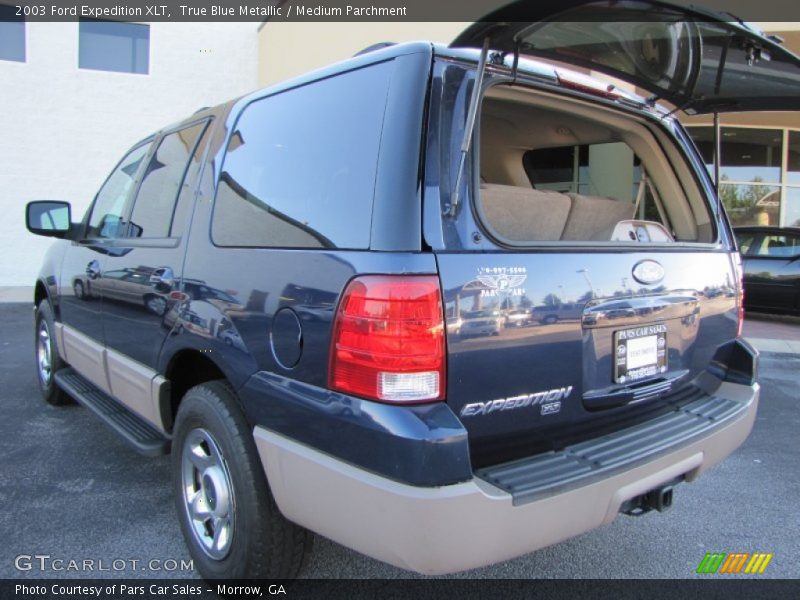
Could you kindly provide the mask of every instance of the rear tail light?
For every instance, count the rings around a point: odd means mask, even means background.
[[[434,276],[390,276],[376,275],[358,277],[349,283],[342,297],[334,322],[329,371],[329,387],[335,390],[370,399],[394,403],[410,403],[440,400],[445,397],[445,343],[442,299],[438,278]]]

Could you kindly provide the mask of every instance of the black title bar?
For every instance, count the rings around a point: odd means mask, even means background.
[[[197,21],[216,22],[266,21],[321,22],[474,22],[506,4],[506,0],[236,0],[144,0],[0,0],[0,21],[17,20],[63,22],[89,18],[144,22]],[[800,3],[795,0],[700,0],[673,0],[673,5],[698,5],[719,12],[730,13],[745,21],[800,22]],[[551,2],[555,13],[565,6],[563,0],[529,0],[538,13]]]

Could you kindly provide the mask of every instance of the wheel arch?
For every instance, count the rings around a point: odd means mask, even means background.
[[[54,301],[50,288],[44,280],[40,278],[36,282],[34,289],[34,306],[38,306],[42,301],[47,300],[52,308],[53,314],[55,320],[60,320],[61,317],[58,303]]]
[[[169,383],[168,393],[164,394],[160,401],[160,411],[165,429],[171,434],[179,406],[186,392],[193,387],[209,381],[222,380],[232,383],[223,370],[213,359],[206,354],[194,348],[184,348],[173,353],[166,363],[164,374]]]

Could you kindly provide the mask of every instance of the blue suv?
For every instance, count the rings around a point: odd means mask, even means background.
[[[800,108],[799,59],[749,27],[658,2],[577,2],[550,18],[520,19],[543,11],[528,0],[510,4],[469,27],[448,47],[423,42],[389,46],[195,114],[144,139],[119,160],[82,220],[74,222],[65,202],[30,202],[26,224],[33,233],[59,238],[48,252],[35,286],[36,362],[42,395],[53,405],[75,400],[89,408],[144,454],[171,453],[176,511],[195,565],[205,578],[296,576],[316,533],[395,566],[433,575],[499,562],[577,535],[627,514],[668,509],[677,484],[692,480],[735,450],[752,430],[758,399],[755,352],[742,338],[741,269],[735,241],[704,163],[671,111],[676,106],[692,113]],[[648,98],[562,65],[564,61],[626,81]]]

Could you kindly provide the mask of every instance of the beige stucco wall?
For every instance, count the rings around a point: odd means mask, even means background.
[[[415,23],[393,22],[365,23],[338,23],[267,21],[258,31],[259,68],[258,75],[260,85],[269,85],[348,58],[370,45],[385,41],[398,42],[425,40],[448,43],[470,24],[461,22],[437,22]]]

